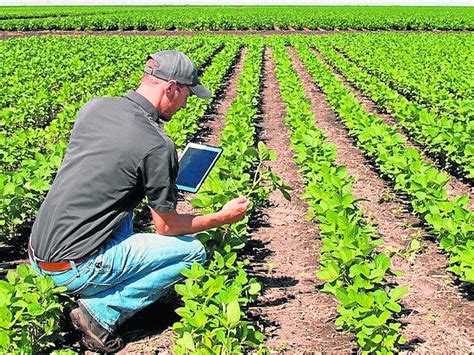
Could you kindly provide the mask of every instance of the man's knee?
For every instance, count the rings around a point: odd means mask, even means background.
[[[206,253],[204,245],[196,238],[193,237],[192,244],[192,248],[190,248],[190,253],[191,261],[194,262],[198,262],[202,264],[204,264],[204,263],[206,259]]]

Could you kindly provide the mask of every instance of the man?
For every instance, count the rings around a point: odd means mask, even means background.
[[[137,91],[128,91],[124,97],[91,99],[80,111],[72,131],[65,157],[51,188],[40,209],[32,229],[29,250],[31,264],[38,273],[51,276],[56,285],[66,286],[68,291],[79,296],[79,307],[70,312],[73,325],[84,333],[83,342],[88,349],[101,352],[116,352],[124,346],[123,340],[116,335],[117,327],[139,310],[155,301],[172,285],[181,279],[180,270],[188,268],[195,262],[203,263],[205,259],[204,246],[196,239],[186,235],[236,222],[245,216],[250,201],[243,197],[232,200],[216,213],[198,216],[178,213],[176,181],[178,169],[178,159],[175,146],[159,125],[160,121],[168,122],[178,110],[185,107],[188,96],[193,94],[206,100],[212,93],[200,83],[195,66],[191,60],[181,52],[168,50],[152,54],[147,60],[143,77]],[[156,233],[132,234],[132,210],[147,196]]]

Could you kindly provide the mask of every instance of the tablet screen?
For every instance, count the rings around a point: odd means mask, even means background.
[[[200,145],[190,144],[183,153],[179,163],[179,172],[176,184],[177,184],[178,189],[192,192],[196,192],[210,171],[220,154],[222,150],[218,148]]]

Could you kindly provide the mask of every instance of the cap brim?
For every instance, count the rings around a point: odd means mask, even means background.
[[[200,98],[205,99],[207,99],[211,97],[212,96],[212,92],[204,86],[202,84],[198,84],[194,86],[189,86],[190,89],[192,93]]]

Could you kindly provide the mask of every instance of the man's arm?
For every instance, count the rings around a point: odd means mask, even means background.
[[[156,211],[151,207],[152,219],[157,233],[161,235],[174,236],[197,233],[208,229],[220,227],[223,225],[234,223],[244,218],[249,205],[250,201],[244,197],[239,197],[228,202],[220,211],[206,215],[202,215],[180,214],[175,211],[166,212]]]

